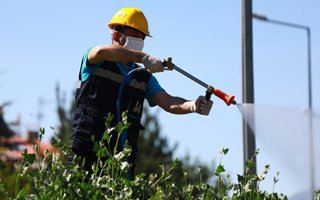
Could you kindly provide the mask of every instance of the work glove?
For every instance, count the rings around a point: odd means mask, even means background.
[[[194,112],[198,113],[202,115],[209,115],[209,113],[212,107],[213,103],[210,99],[208,102],[204,96],[200,96],[194,101],[192,101],[191,110],[193,112]]]
[[[164,71],[164,67],[160,59],[157,58],[149,55],[148,54],[142,58],[142,62],[145,67],[150,73],[162,72]]]

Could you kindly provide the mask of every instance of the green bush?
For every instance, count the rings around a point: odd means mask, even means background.
[[[176,159],[171,167],[167,168],[161,165],[161,173],[153,174],[147,177],[144,173],[138,174],[132,181],[128,180],[127,173],[129,166],[127,158],[131,151],[130,146],[125,146],[124,150],[120,152],[108,152],[108,148],[105,147],[103,141],[95,143],[94,151],[98,157],[98,162],[92,166],[93,172],[90,174],[79,166],[79,158],[75,157],[73,162],[69,164],[67,158],[70,152],[69,145],[60,146],[62,153],[51,154],[47,153],[43,158],[39,158],[34,154],[23,153],[24,158],[17,168],[16,176],[18,180],[22,178],[27,181],[26,184],[20,184],[16,181],[15,190],[15,194],[9,194],[6,189],[7,184],[0,179],[0,194],[4,200],[15,199],[58,199],[95,199],[150,199],[154,200],[163,199],[186,199],[190,200],[203,199],[207,200],[216,199],[222,200],[247,199],[268,199],[272,200],[283,199],[288,199],[285,195],[272,192],[270,193],[259,189],[259,183],[264,180],[265,175],[269,172],[269,166],[267,165],[260,174],[250,174],[249,171],[255,165],[251,160],[246,163],[246,172],[242,175],[238,175],[238,183],[231,183],[224,167],[220,161],[215,171],[215,175],[217,182],[216,186],[203,182],[201,174],[201,168],[199,168],[199,181],[196,185],[188,183],[187,173],[184,173],[185,179],[185,184],[182,189],[176,186],[172,179],[172,172],[178,169],[184,171],[183,166],[180,160]],[[110,138],[108,136],[111,129],[118,131],[118,138],[129,125],[126,121],[122,124],[119,124],[115,127],[107,130],[104,135],[103,140],[107,142]],[[221,148],[221,158],[228,153],[228,149]],[[274,186],[279,179],[274,178]],[[105,158],[108,159],[104,162],[100,161]],[[43,128],[40,135],[44,134]],[[316,194],[319,199],[319,191]],[[35,147],[35,151],[39,147]]]

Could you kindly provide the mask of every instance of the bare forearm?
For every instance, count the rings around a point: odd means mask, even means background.
[[[154,98],[153,97],[153,102],[159,106],[166,111],[175,114],[184,114],[191,113],[195,112],[204,115],[208,115],[212,107],[213,102],[211,101],[206,100],[204,96],[200,96],[195,100],[191,100],[193,101],[186,100],[180,97],[173,97],[164,91],[156,94]]]
[[[165,111],[167,111],[174,114],[185,114],[193,112],[191,110],[192,105],[191,101],[189,101],[179,97],[172,97],[171,100],[170,106],[167,107],[169,108]]]
[[[166,111],[175,114],[185,114],[190,113],[192,112],[191,108],[192,104],[191,102],[184,99],[180,97],[174,97],[163,91],[156,94],[153,100],[153,102],[159,106]]]
[[[146,53],[138,51],[131,50],[123,47],[119,45],[104,45],[102,46],[98,46],[93,48],[90,52],[88,58],[90,63],[99,63],[105,60],[113,62],[120,62],[124,63],[133,62],[140,63],[142,62],[142,58],[146,55]]]

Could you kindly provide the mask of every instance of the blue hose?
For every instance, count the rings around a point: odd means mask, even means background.
[[[126,74],[119,88],[116,104],[116,112],[118,124],[122,122],[121,111],[121,100],[124,88],[125,88],[125,85],[131,81],[133,77],[134,73],[135,73],[138,71],[145,70],[141,67],[140,67],[130,71],[128,74]],[[121,135],[120,138],[120,145],[122,151],[126,142],[128,133],[126,129]],[[129,180],[133,180],[133,176],[130,169],[128,171],[128,178]]]

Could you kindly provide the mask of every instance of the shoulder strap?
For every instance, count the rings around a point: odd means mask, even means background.
[[[83,59],[84,57],[83,55],[81,62],[79,73],[78,78],[79,81],[81,81],[81,72],[83,63]]]

